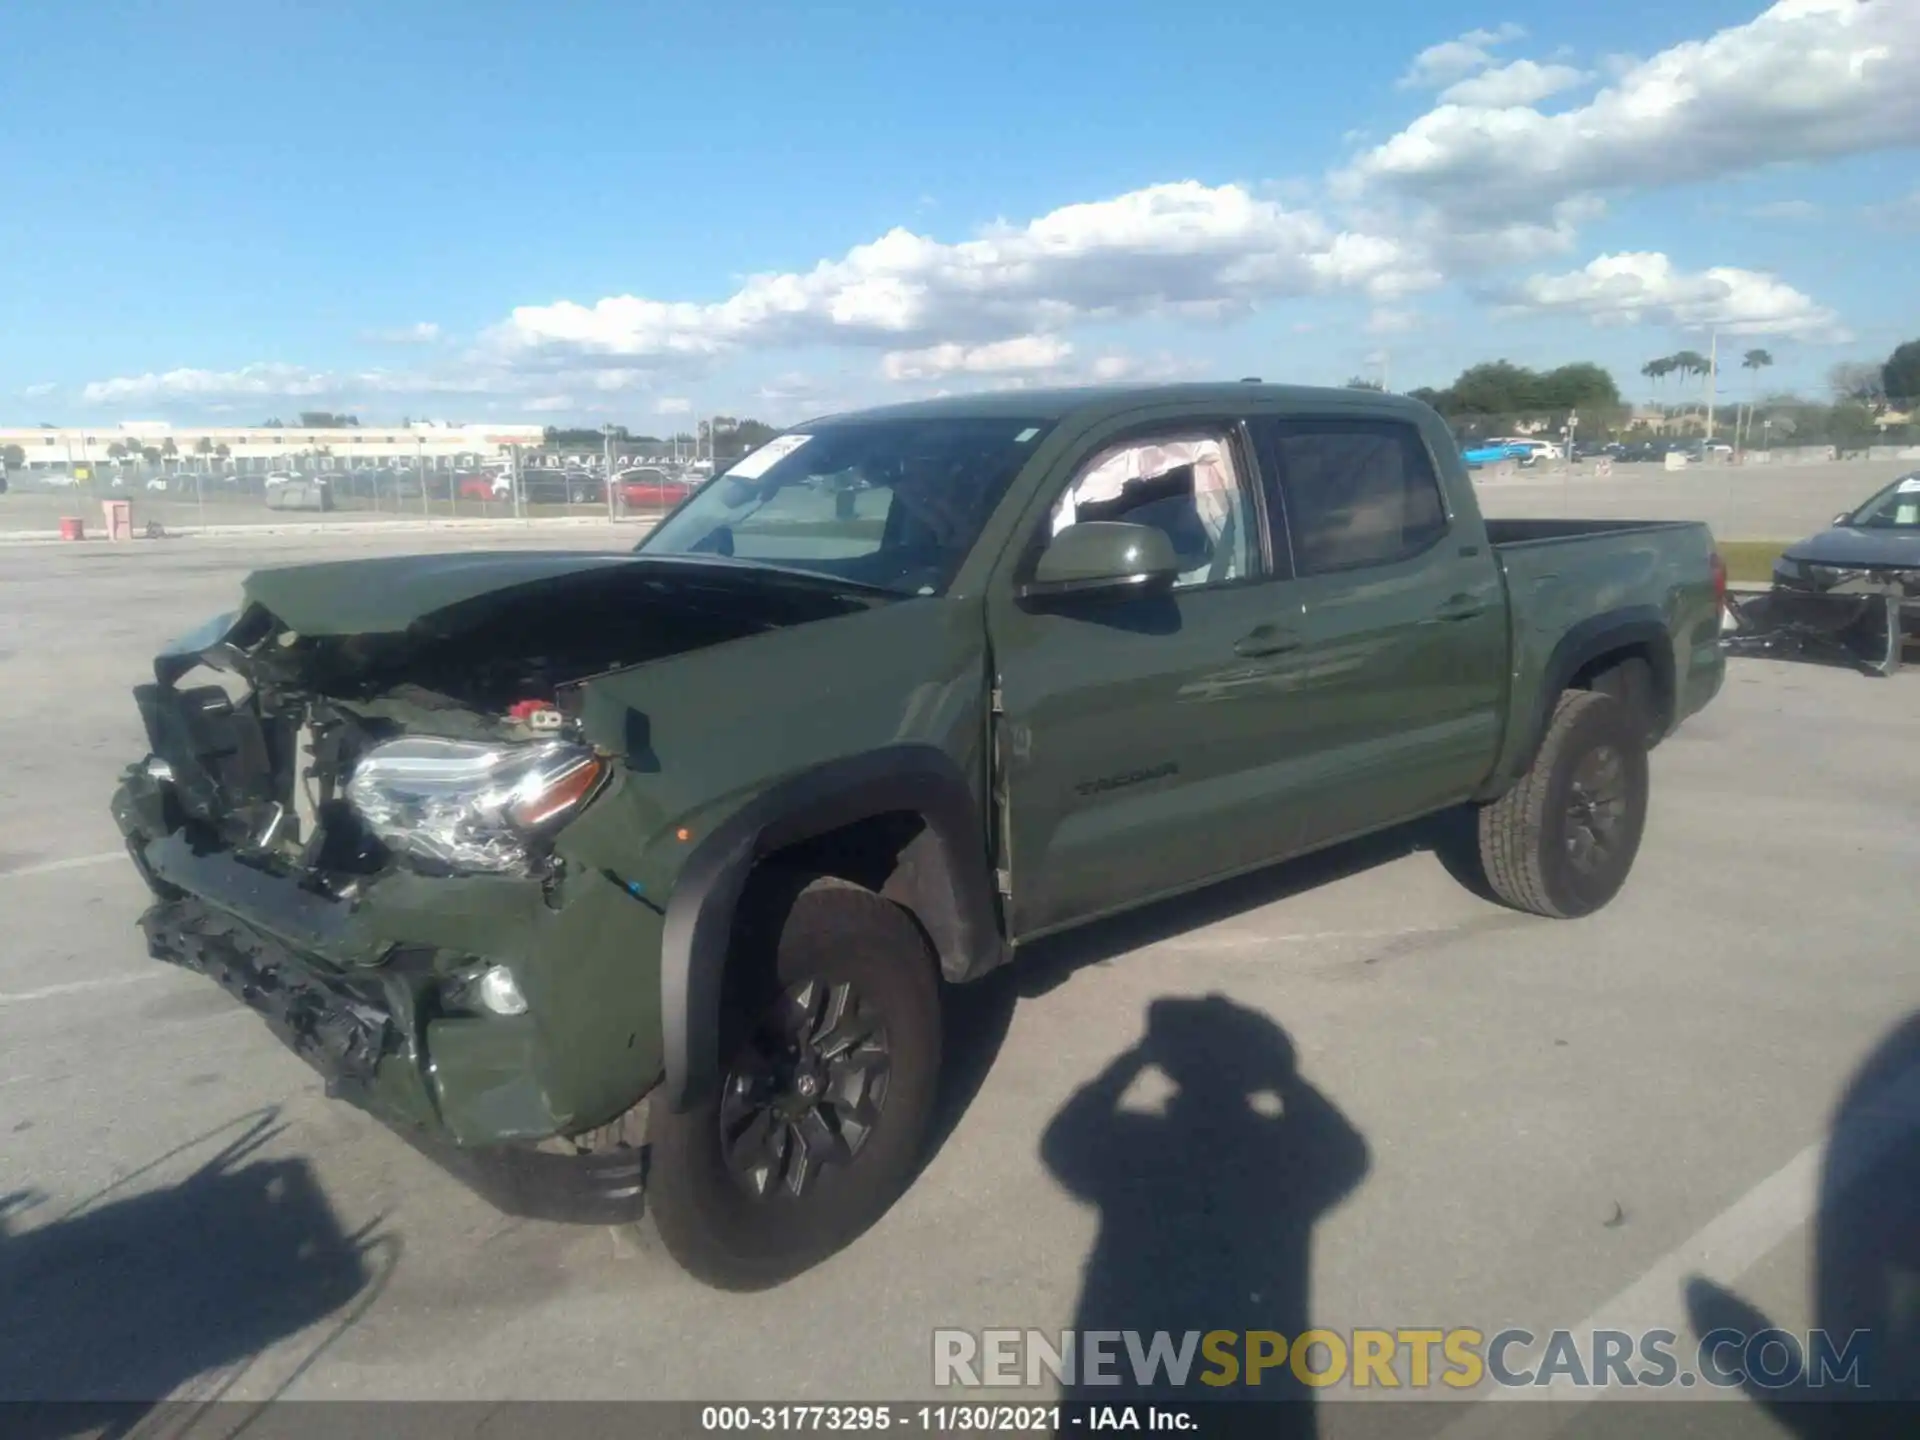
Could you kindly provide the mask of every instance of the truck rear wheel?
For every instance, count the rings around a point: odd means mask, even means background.
[[[730,971],[720,1081],[711,1097],[682,1114],[657,1105],[652,1113],[649,1204],[669,1254],[695,1277],[720,1289],[753,1290],[780,1284],[845,1246],[885,1213],[910,1182],[930,1124],[941,1060],[940,1003],[933,957],[917,926],[900,909],[864,888],[833,878],[800,879],[764,901],[765,930],[745,926]]]
[[[1528,772],[1504,795],[1478,812],[1479,851],[1485,878],[1496,897],[1513,908],[1552,918],[1576,918],[1600,909],[1619,892],[1632,866],[1643,834],[1649,796],[1646,729],[1636,711],[1607,694],[1570,690],[1560,696],[1546,734]]]

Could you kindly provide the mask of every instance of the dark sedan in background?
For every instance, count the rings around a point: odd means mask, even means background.
[[[1903,597],[1901,609],[1905,630],[1920,630],[1920,470],[1897,479],[1855,511],[1836,516],[1830,528],[1788,547],[1774,568],[1775,585],[1785,588],[1823,593],[1897,586]]]

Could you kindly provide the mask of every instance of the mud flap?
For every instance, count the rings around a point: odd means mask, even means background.
[[[1729,592],[1721,645],[1728,655],[1800,661],[1848,668],[1877,677],[1890,676],[1900,668],[1902,655],[1901,600],[1897,594],[1882,592],[1815,593],[1777,587],[1763,592]]]

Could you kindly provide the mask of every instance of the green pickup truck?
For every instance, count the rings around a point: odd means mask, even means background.
[[[1396,396],[1249,383],[987,395],[876,409],[797,426],[696,490],[629,553],[457,553],[307,565],[251,575],[239,608],[167,649],[136,693],[151,753],[127,770],[112,809],[155,900],[141,922],[153,955],[208,973],[256,1008],[331,1085],[517,1212],[605,1218],[651,1209],[671,1254],[708,1283],[743,1288],[779,1283],[845,1244],[884,1211],[916,1171],[940,1077],[943,993],[1011,963],[1037,937],[1424,816],[1472,815],[1485,887],[1511,907],[1568,919],[1602,907],[1626,880],[1648,811],[1648,751],[1721,687],[1724,571],[1702,524],[1483,520],[1458,450],[1435,412]]]

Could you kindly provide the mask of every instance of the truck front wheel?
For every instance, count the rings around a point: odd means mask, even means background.
[[[1600,909],[1619,892],[1632,866],[1643,834],[1649,796],[1646,726],[1635,710],[1610,695],[1570,690],[1560,696],[1546,734],[1528,772],[1505,794],[1479,811],[1479,851],[1485,878],[1497,898],[1513,908],[1552,918],[1576,918]]]
[[[652,1114],[648,1201],[666,1249],[694,1277],[725,1290],[753,1290],[778,1285],[842,1248],[880,1217],[909,1184],[929,1128],[940,1068],[941,1034],[938,982],[930,947],[908,915],[870,891],[837,878],[802,879],[761,891],[755,913],[766,925],[745,924],[730,968],[720,1082],[711,1096],[682,1114],[658,1105]]]

